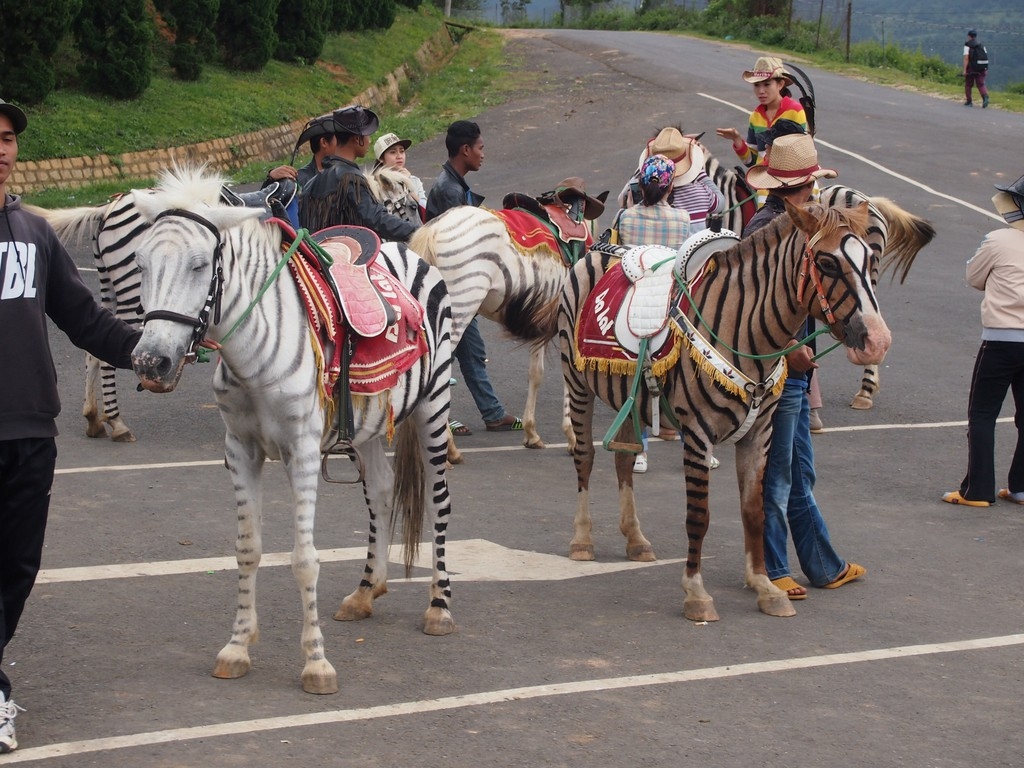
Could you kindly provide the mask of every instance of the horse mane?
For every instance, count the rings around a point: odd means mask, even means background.
[[[23,207],[26,211],[39,216],[48,222],[63,243],[80,245],[96,236],[102,224],[110,203],[94,206],[54,209],[48,209],[23,203]]]
[[[196,205],[218,205],[220,198],[221,190],[229,181],[226,177],[209,169],[208,164],[179,164],[175,161],[170,168],[161,171],[158,184],[153,192],[158,198],[159,204],[166,209],[194,209]]]
[[[818,220],[817,234],[822,238],[827,238],[836,234],[842,229],[849,229],[862,239],[867,236],[868,216],[867,206],[852,208],[837,206],[827,207],[817,203],[811,203],[800,206]]]

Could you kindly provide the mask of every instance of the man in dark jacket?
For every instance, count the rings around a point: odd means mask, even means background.
[[[303,227],[313,232],[335,225],[352,225],[365,227],[375,231],[382,240],[407,241],[418,226],[387,212],[384,206],[373,196],[366,177],[356,161],[366,156],[370,148],[369,137],[378,129],[379,121],[375,113],[360,106],[352,106],[333,112],[334,127],[338,138],[335,154],[324,159],[322,171],[304,186],[300,211],[300,222]]]
[[[0,217],[0,338],[8,364],[0,381],[0,754],[17,749],[14,722],[18,709],[11,699],[11,683],[2,666],[3,650],[11,640],[40,567],[56,454],[56,417],[60,410],[55,370],[48,341],[47,315],[77,346],[121,368],[131,368],[130,356],[141,335],[98,305],[88,287],[82,282],[74,263],[48,223],[22,208],[20,198],[7,193],[7,182],[18,156],[18,136],[27,128],[27,118],[20,108],[0,100],[0,199],[4,205]]]

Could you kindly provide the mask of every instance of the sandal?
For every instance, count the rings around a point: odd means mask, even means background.
[[[487,431],[495,432],[514,431],[519,431],[523,430],[523,423],[520,418],[507,415],[499,421],[486,423],[486,427]]]
[[[959,491],[952,491],[944,494],[940,499],[944,502],[957,505],[965,505],[975,507],[990,507],[990,502],[982,500],[972,500],[964,498]]]
[[[449,420],[449,426],[453,435],[465,437],[473,434],[471,430],[461,422],[457,420]]]
[[[786,576],[771,580],[773,585],[786,592],[791,601],[807,599],[807,590],[790,576]]]
[[[1024,505],[1024,492],[1012,492],[1007,488],[998,491],[997,498],[1004,500],[1020,505]]]
[[[866,574],[866,569],[858,564],[848,562],[846,571],[831,583],[824,585],[824,589],[835,589],[840,587],[849,582],[856,580]]]

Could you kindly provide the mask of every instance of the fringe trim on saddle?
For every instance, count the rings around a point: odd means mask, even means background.
[[[374,399],[376,399],[377,404],[382,410],[386,410],[386,439],[389,446],[392,444],[395,434],[395,419],[393,405],[391,401],[391,390],[387,390],[373,395],[368,395],[352,394],[353,409],[362,413],[364,417]]]
[[[688,348],[689,356],[699,370],[709,377],[725,391],[747,402],[750,395],[741,387],[726,377],[685,335],[679,334]],[[786,379],[786,370],[788,366],[784,365],[780,377],[771,390],[771,394],[776,396],[782,393]]]
[[[583,372],[588,370],[604,372],[616,375],[635,375],[639,361],[588,357],[579,354],[577,349],[574,359],[574,365],[578,371]],[[673,328],[673,338],[671,342],[671,349],[662,357],[652,362],[652,374],[656,377],[660,378],[666,375],[669,370],[677,364],[680,358],[680,350],[682,342],[682,336]]]

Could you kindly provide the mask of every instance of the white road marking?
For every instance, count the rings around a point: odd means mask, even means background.
[[[738,664],[623,677],[589,679],[465,694],[425,700],[402,702],[358,709],[343,709],[179,728],[60,743],[24,749],[4,756],[3,764],[10,764],[115,750],[254,733],[275,730],[374,720],[379,718],[405,716],[537,699],[661,685],[669,685],[832,666],[999,648],[1024,644],[1024,633],[968,640],[863,650],[853,652]]]
[[[1001,216],[960,199],[934,189],[926,185],[892,170],[868,158],[815,137],[815,143],[846,155],[930,194],[957,204],[995,220],[1002,224],[1005,223]],[[709,94],[698,92],[699,96],[733,108],[747,115],[751,114],[749,108],[730,102]]]
[[[458,564],[449,572],[461,582],[533,581],[558,581],[648,567],[682,562],[683,558],[644,563],[629,561],[601,562],[577,562],[563,556],[511,549],[483,539],[446,541],[446,563]],[[236,559],[231,557],[220,557],[48,569],[40,570],[36,584],[53,584],[129,578],[232,571],[237,568]],[[365,560],[366,546],[318,550],[321,563]],[[264,553],[259,567],[291,566],[291,552]],[[429,547],[424,546],[415,565],[429,571],[432,566]],[[389,562],[402,563],[400,547],[393,547]],[[426,576],[396,580],[402,582],[428,582],[431,576]]]

